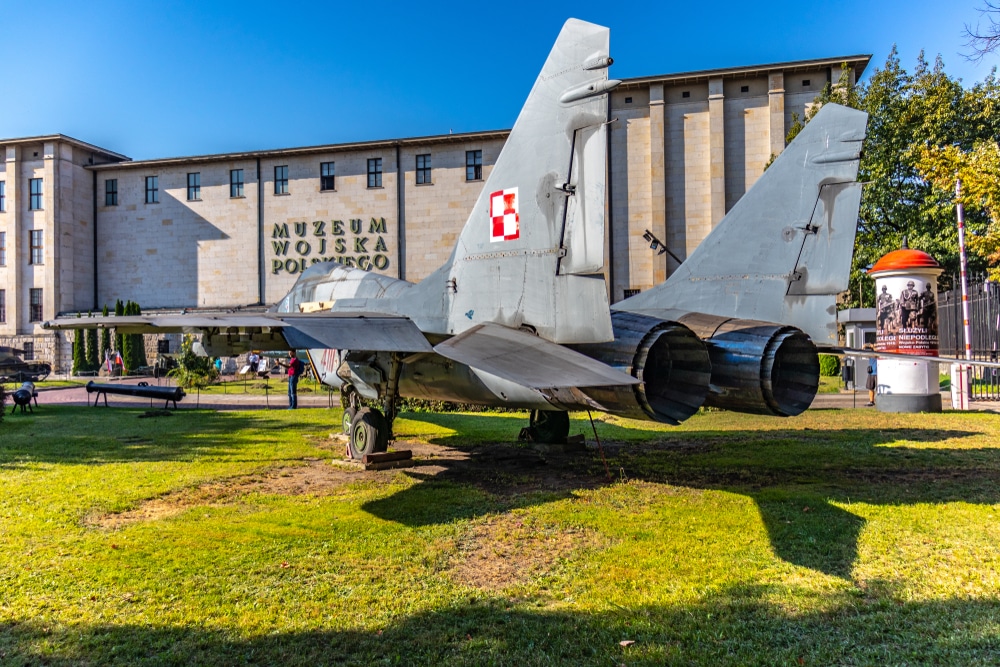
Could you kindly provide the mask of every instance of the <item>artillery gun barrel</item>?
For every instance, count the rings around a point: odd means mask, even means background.
[[[92,381],[86,385],[87,394],[98,392],[158,399],[177,402],[187,395],[181,387],[162,387],[115,384],[98,384]]]

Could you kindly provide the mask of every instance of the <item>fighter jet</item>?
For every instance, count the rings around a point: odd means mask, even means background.
[[[563,27],[446,264],[417,284],[333,263],[313,264],[274,308],[261,315],[184,315],[55,320],[44,324],[48,329],[114,326],[121,332],[199,332],[207,355],[230,356],[253,350],[306,349],[321,381],[341,388],[353,402],[345,413],[352,457],[386,449],[399,396],[532,410],[528,435],[555,442],[568,434],[568,411],[598,410],[629,417],[678,424],[704,405],[745,412],[790,416],[806,410],[818,389],[819,367],[816,342],[836,342],[835,296],[847,288],[861,193],[856,177],[867,117],[865,113],[828,103],[823,108],[681,266],[662,284],[611,306],[604,271],[607,126],[609,93],[621,82],[609,79],[609,29],[571,18]]]

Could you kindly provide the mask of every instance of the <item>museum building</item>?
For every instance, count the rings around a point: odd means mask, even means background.
[[[96,311],[119,300],[139,302],[145,312],[158,310],[259,308],[279,301],[307,266],[330,259],[415,282],[444,264],[510,131],[503,130],[284,149],[134,161],[121,154],[62,135],[0,140],[5,159],[0,165],[0,344],[18,347],[61,370],[69,369],[71,333],[43,331],[41,322],[62,315]],[[852,85],[868,65],[871,56],[862,55],[626,79],[610,96],[606,255],[606,271],[612,302],[662,282],[726,214],[782,149],[794,114],[802,117],[826,84],[839,82],[845,66]]]

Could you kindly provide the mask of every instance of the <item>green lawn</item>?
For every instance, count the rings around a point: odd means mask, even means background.
[[[598,424],[611,481],[596,449],[573,455],[537,452],[507,444],[525,421],[522,415],[404,413],[395,428],[429,466],[364,474],[333,466],[344,446],[327,437],[339,420],[339,409],[211,413],[183,408],[171,417],[138,419],[143,410],[41,406],[34,415],[7,415],[0,425],[0,665],[310,665],[338,664],[659,665],[997,664],[1000,649],[1000,416],[984,414],[889,415],[871,411],[819,410],[788,420],[713,412],[700,413],[679,428],[604,417]],[[573,431],[592,435],[585,414],[573,421]]]

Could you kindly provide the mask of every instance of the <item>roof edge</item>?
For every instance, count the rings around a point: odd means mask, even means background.
[[[632,86],[658,82],[689,82],[700,79],[736,77],[742,75],[768,71],[777,71],[834,66],[845,62],[852,63],[863,63],[856,73],[856,79],[860,78],[870,62],[873,54],[858,54],[854,55],[828,58],[802,60],[745,66],[694,71],[623,79],[622,86]]]
[[[59,141],[75,145],[80,148],[102,154],[113,159],[124,161],[131,161],[130,157],[60,133],[60,134],[41,135],[28,137],[12,138],[0,139],[0,145],[13,145],[53,141]]]
[[[280,149],[274,149],[150,159],[130,161],[126,163],[117,163],[86,166],[91,170],[100,171],[119,168],[130,168],[230,161],[271,157],[306,155],[337,151],[369,149],[392,148],[398,146],[414,146],[431,143],[452,142],[460,142],[475,140],[506,138],[510,133],[510,129],[461,133],[457,133],[382,140],[328,144]]]

